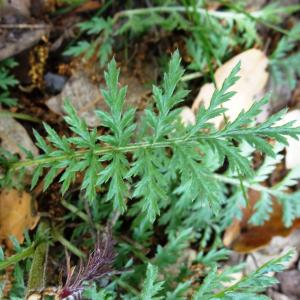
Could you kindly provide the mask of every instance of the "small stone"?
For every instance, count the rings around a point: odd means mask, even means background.
[[[99,125],[99,120],[95,114],[95,109],[107,110],[108,108],[104,101],[103,96],[101,95],[99,87],[91,81],[87,75],[83,72],[78,72],[69,79],[64,86],[60,94],[49,99],[46,103],[49,108],[54,112],[58,114],[63,115],[63,105],[66,100],[70,101],[77,111],[79,116],[83,118],[86,122],[89,127],[95,127]]]
[[[24,127],[13,118],[10,116],[0,116],[0,137],[1,141],[0,146],[7,151],[11,152],[11,153],[20,155],[21,159],[26,159],[26,155],[19,146],[21,146],[31,152],[34,156],[38,155],[38,150],[32,141]]]
[[[66,77],[50,72],[47,72],[44,77],[45,85],[46,89],[51,93],[55,94],[61,92],[67,80]]]

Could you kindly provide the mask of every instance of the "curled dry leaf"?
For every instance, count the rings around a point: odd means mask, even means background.
[[[80,5],[76,8],[74,9],[74,13],[79,13],[91,11],[98,9],[103,5],[96,0],[91,0],[89,1],[85,1]]]
[[[273,210],[270,216],[270,219],[260,226],[256,226],[249,224],[249,220],[253,213],[255,204],[260,198],[260,192],[253,190],[249,190],[248,196],[249,200],[249,206],[243,209],[243,216],[242,220],[235,219],[232,223],[226,230],[223,239],[224,246],[231,248],[235,251],[241,253],[249,253],[259,249],[265,248],[271,242],[273,238],[278,236],[285,237],[289,236],[295,229],[300,227],[300,220],[296,219],[291,227],[285,227],[282,221],[282,207],[273,197]]]
[[[292,169],[296,167],[300,166],[300,155],[299,157],[300,149],[300,141],[294,139],[290,137],[287,137],[288,143],[289,144],[286,148],[286,155],[285,159],[286,163],[286,167],[289,169]],[[295,120],[294,126],[300,126],[300,110],[293,110],[284,115],[284,116],[281,121],[277,123],[278,126]]]
[[[4,189],[0,191],[0,243],[5,242],[9,248],[13,246],[9,238],[14,235],[21,244],[24,240],[24,231],[28,229],[33,229],[37,224],[39,220],[39,215],[34,212],[36,210],[36,206],[32,199],[31,195],[25,192],[21,192],[14,189]]]
[[[237,92],[230,100],[222,105],[229,110],[225,114],[229,121],[234,120],[243,109],[248,110],[255,100],[263,95],[264,89],[268,80],[269,75],[266,69],[268,62],[268,58],[261,50],[255,49],[250,49],[234,57],[221,66],[215,73],[215,79],[217,88],[221,87],[224,81],[228,76],[233,68],[240,60],[241,64],[241,69],[239,73],[240,79],[229,90]],[[201,89],[193,104],[192,109],[194,112],[198,111],[200,105],[203,104],[208,107],[215,89],[213,83],[207,83]],[[212,122],[218,127],[220,126],[223,120],[222,115],[213,119]],[[265,114],[260,116],[261,119],[265,118]]]

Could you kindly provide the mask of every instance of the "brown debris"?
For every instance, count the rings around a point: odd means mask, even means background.
[[[39,220],[39,215],[34,213],[36,209],[35,205],[31,197],[31,195],[23,191],[23,192],[18,191],[15,189],[4,189],[0,191],[0,242],[5,242],[6,246],[12,249],[12,243],[9,238],[12,236],[16,237],[19,243],[22,243],[24,240],[24,231],[27,229],[34,229],[37,224]]]
[[[22,30],[22,32],[20,38],[19,38],[14,41],[10,41],[8,40],[4,41],[2,40],[0,35],[0,61],[15,55],[33,46],[34,45],[46,35],[48,34],[49,30],[49,26],[45,26],[45,28],[36,29],[32,30]]]
[[[248,223],[253,213],[255,203],[260,199],[260,193],[254,190],[249,190],[248,196],[249,200],[249,205],[243,211],[243,216],[242,220],[235,219],[232,223],[226,230],[223,239],[224,246],[232,248],[235,251],[241,253],[248,253],[266,247],[275,236],[280,236],[285,237],[291,234],[295,229],[300,227],[300,219],[295,220],[292,226],[288,228],[283,225],[282,218],[282,207],[273,197],[273,211],[271,214],[270,219],[260,226],[255,226]]]
[[[252,48],[237,55],[222,65],[215,73],[215,77],[217,88],[221,88],[224,81],[229,75],[232,69],[236,66],[238,62],[241,62],[241,68],[238,74],[240,78],[229,90],[237,93],[232,98],[223,104],[223,107],[228,109],[225,114],[229,121],[233,121],[243,109],[247,111],[257,98],[261,98],[268,80],[269,75],[266,69],[268,63],[268,59],[265,54],[260,50]],[[198,111],[200,105],[205,105],[205,108],[209,106],[215,88],[212,82],[203,85],[192,106],[194,112]],[[223,116],[218,116],[211,121],[218,127],[222,124]],[[266,116],[261,116],[262,120]]]

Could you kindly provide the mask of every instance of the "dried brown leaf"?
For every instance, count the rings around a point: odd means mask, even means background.
[[[265,87],[268,80],[269,75],[266,69],[268,63],[268,59],[262,51],[257,49],[250,49],[232,58],[215,71],[215,77],[217,88],[221,87],[224,81],[229,75],[233,68],[240,60],[241,64],[241,69],[238,74],[240,78],[233,87],[230,88],[230,91],[235,91],[236,93],[229,102],[224,103],[223,107],[227,108],[226,116],[230,121],[234,120],[243,109],[248,110],[256,99],[262,96]],[[193,104],[192,108],[194,112],[198,111],[200,105],[203,104],[208,107],[215,89],[213,83],[205,84],[201,89]],[[223,120],[223,116],[218,116],[211,121],[218,127],[220,126]]]
[[[28,229],[33,229],[37,224],[39,220],[39,215],[34,213],[35,207],[34,203],[30,194],[26,192],[21,192],[14,189],[4,189],[0,191],[0,242],[5,242],[9,248],[13,246],[9,238],[12,236],[16,237],[20,244],[24,241],[24,231]]]
[[[232,223],[226,230],[223,239],[224,246],[232,248],[235,251],[241,253],[248,253],[266,247],[275,236],[288,237],[295,229],[300,227],[300,219],[296,219],[291,227],[285,227],[282,221],[282,207],[273,197],[273,211],[270,216],[270,219],[260,226],[256,226],[249,224],[249,220],[254,211],[254,205],[260,198],[260,192],[253,190],[249,190],[248,196],[249,200],[249,205],[243,209],[243,216],[242,220],[235,219]]]

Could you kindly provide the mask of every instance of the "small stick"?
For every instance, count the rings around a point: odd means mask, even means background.
[[[0,24],[0,29],[39,29],[50,28],[51,26],[52,25],[44,24],[25,24],[19,23],[21,24]]]

